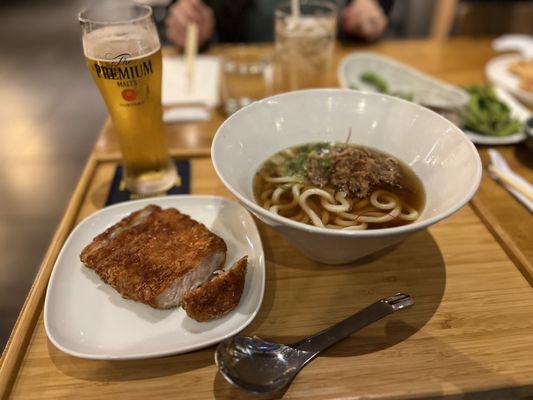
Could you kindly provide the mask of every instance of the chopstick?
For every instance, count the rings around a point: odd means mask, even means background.
[[[293,19],[296,19],[300,18],[300,1],[298,0],[291,0],[291,15]]]
[[[191,23],[187,25],[186,38],[185,48],[186,74],[188,82],[188,87],[189,91],[192,91],[194,79],[195,66],[195,62],[198,50],[198,27],[196,23]]]
[[[514,189],[518,192],[525,196],[528,200],[533,201],[533,190],[522,182],[518,180],[513,176],[502,171],[498,168],[491,164],[488,167],[489,172],[495,177],[506,184]]]

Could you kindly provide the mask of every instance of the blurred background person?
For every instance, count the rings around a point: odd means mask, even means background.
[[[281,2],[273,0],[178,0],[168,8],[168,14],[165,20],[165,30],[166,38],[171,42],[180,47],[184,47],[187,24],[192,23],[198,24],[200,45],[204,46],[211,41],[226,42],[257,42],[274,41],[274,10]],[[354,0],[339,7],[339,38],[344,40],[357,39],[371,41],[378,39],[384,32],[388,22],[388,14],[392,8],[393,0]]]

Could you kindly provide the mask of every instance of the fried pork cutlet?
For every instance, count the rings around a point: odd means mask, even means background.
[[[225,260],[227,248],[223,239],[209,231],[205,226],[173,208],[163,209],[154,205],[149,205],[144,208],[129,215],[93,239],[92,243],[85,247],[80,255],[81,261],[89,268],[94,270],[104,282],[110,285],[125,298],[145,303],[153,307],[164,309],[175,307],[179,305],[185,293],[207,281],[213,272],[221,267]]]
[[[247,257],[245,256],[238,261],[227,271],[215,277],[199,287],[185,294],[181,304],[188,316],[200,322],[203,322],[222,317],[237,306],[243,293],[247,264]]]

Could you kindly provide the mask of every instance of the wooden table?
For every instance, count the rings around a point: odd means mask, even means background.
[[[402,290],[411,294],[418,302],[413,308],[368,327],[329,350],[305,369],[285,394],[284,398],[359,398],[394,399],[421,398],[513,398],[533,396],[533,293],[527,279],[532,280],[533,241],[527,239],[533,225],[531,215],[503,189],[485,176],[480,189],[471,203],[452,217],[410,238],[392,251],[368,258],[350,268],[320,265],[304,258],[268,227],[259,223],[267,260],[267,286],[261,311],[244,333],[290,343],[331,324],[380,297]],[[109,122],[105,127],[58,229],[4,353],[0,371],[0,394],[7,398],[33,399],[137,398],[222,399],[249,398],[225,382],[215,370],[212,347],[186,355],[143,361],[87,361],[64,355],[47,341],[42,320],[42,307],[47,281],[56,257],[67,235],[79,220],[102,207],[116,163],[117,149]],[[458,84],[483,81],[483,65],[493,55],[488,40],[457,39],[446,43],[421,41],[387,42],[364,48],[389,55],[449,82]],[[215,175],[208,156],[210,141],[223,116],[215,110],[211,120],[204,123],[167,126],[174,155],[190,158],[192,171],[191,188],[193,193],[208,193],[231,197]],[[517,147],[501,150],[512,167],[532,181],[533,176],[525,149]],[[335,54],[335,63],[353,48],[339,47]],[[333,68],[328,79],[335,86],[335,72]]]

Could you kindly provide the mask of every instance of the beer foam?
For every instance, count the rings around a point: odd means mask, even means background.
[[[115,59],[118,55],[128,54],[128,59],[131,60],[151,55],[160,49],[160,44],[156,32],[140,26],[130,25],[128,26],[109,26],[98,29],[86,34],[83,38],[83,46],[86,57],[99,61],[107,61]]]

